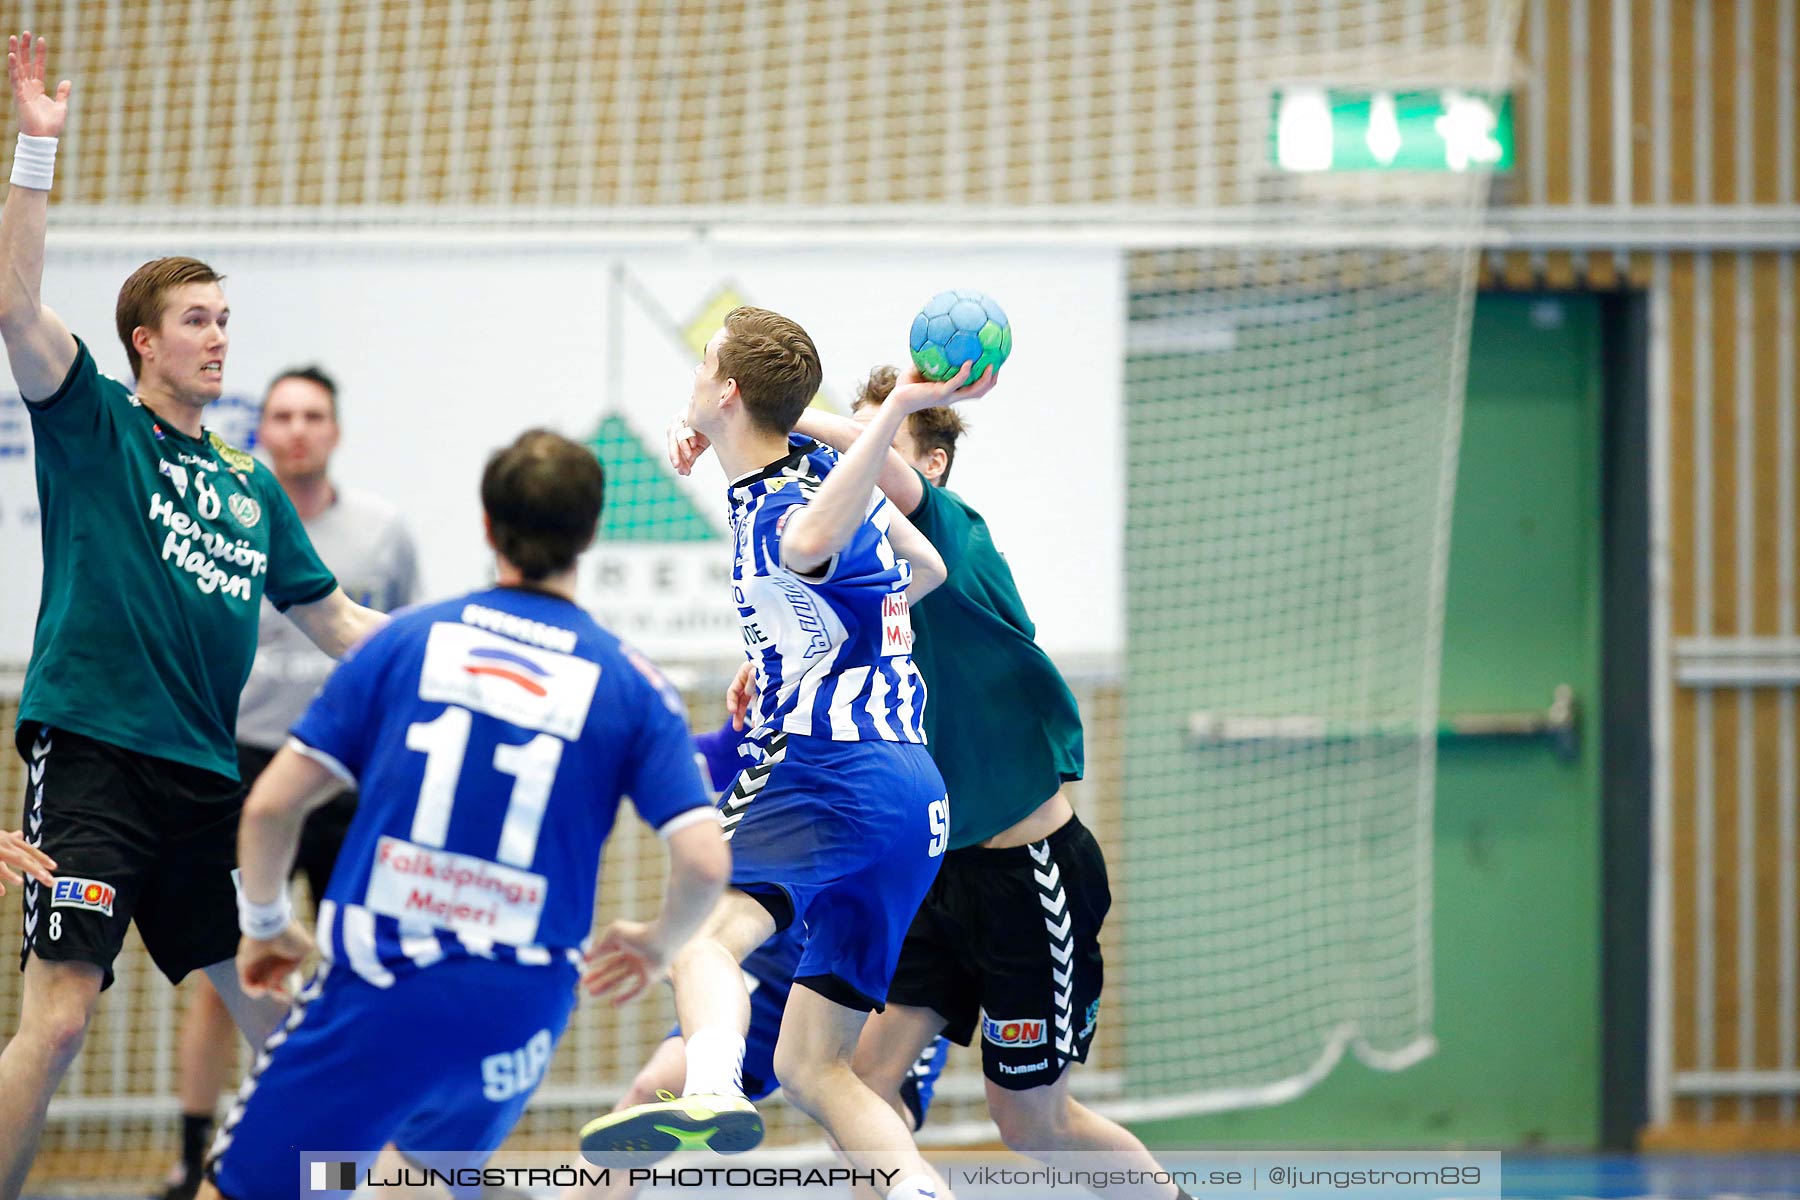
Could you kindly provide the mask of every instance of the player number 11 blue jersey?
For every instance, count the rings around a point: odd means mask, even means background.
[[[400,613],[341,664],[293,730],[293,745],[361,788],[359,807],[319,911],[321,950],[378,985],[451,956],[474,955],[543,966],[559,959],[576,960],[592,926],[600,852],[622,795],[630,795],[640,815],[662,833],[691,820],[712,819],[711,805],[696,768],[680,701],[653,666],[569,601],[528,590],[500,588]]]

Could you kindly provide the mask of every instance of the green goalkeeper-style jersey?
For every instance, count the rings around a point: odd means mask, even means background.
[[[1004,558],[995,547],[984,518],[956,494],[933,486],[920,475],[925,495],[909,518],[938,551],[948,570],[948,579],[911,610],[914,629],[912,656],[928,688],[924,721],[929,749],[946,783],[951,811],[950,849],[977,845],[1023,819],[1057,791],[1063,781],[1081,779],[1084,767],[1083,732],[1075,698],[1047,654],[1035,643],[1035,630]]]
[[[280,608],[322,600],[336,588],[279,483],[256,460],[206,431],[196,440],[160,420],[121,383],[99,372],[86,346],[77,339],[77,359],[59,390],[45,401],[26,401],[34,436],[44,567],[40,605],[19,719],[62,728],[134,751],[237,778],[234,731],[238,702],[257,646],[259,609],[264,593]]]

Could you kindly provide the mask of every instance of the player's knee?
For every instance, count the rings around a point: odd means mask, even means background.
[[[82,1009],[73,1007],[57,1009],[21,1022],[20,1036],[41,1047],[45,1054],[54,1061],[64,1063],[71,1061],[81,1049],[88,1023],[88,1013]]]
[[[900,1062],[893,1061],[891,1056],[885,1056],[859,1046],[852,1063],[853,1070],[860,1080],[890,1106],[898,1106],[901,1087],[912,1064],[911,1060]]]
[[[676,955],[669,965],[670,984],[678,990],[698,971],[705,971],[705,965],[723,957],[735,959],[721,943],[703,932],[691,938]]]
[[[86,965],[45,964],[50,976],[31,990],[20,1021],[19,1036],[39,1046],[57,1062],[70,1061],[80,1049],[98,997],[100,980],[97,970],[83,969]]]
[[[684,987],[684,982],[693,975],[695,964],[695,943],[700,939],[696,936],[683,946],[669,963],[668,972],[668,981],[670,986],[678,991]]]
[[[807,1057],[798,1053],[784,1040],[779,1040],[773,1052],[772,1065],[776,1076],[781,1082],[784,1095],[793,1103],[806,1108],[801,1098],[814,1084],[813,1074],[818,1064],[807,1061]]]
[[[1064,1091],[1049,1086],[1021,1091],[990,1090],[990,1110],[1006,1147],[1018,1153],[1057,1148],[1067,1142],[1073,1115],[1072,1101]]]
[[[776,1078],[780,1080],[784,1096],[799,1109],[816,1119],[822,1105],[828,1100],[833,1083],[834,1074],[848,1075],[848,1065],[834,1061],[822,1062],[795,1049],[784,1038],[775,1048],[773,1063]],[[841,1090],[845,1080],[839,1077],[836,1086]]]

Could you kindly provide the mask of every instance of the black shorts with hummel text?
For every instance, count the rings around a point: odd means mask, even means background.
[[[1097,1025],[1104,973],[1099,933],[1111,901],[1104,858],[1089,829],[1075,817],[1042,841],[1003,849],[972,847],[950,852],[905,939],[888,1002],[932,1009],[946,1019],[945,1035],[966,1046],[979,1028],[985,1077],[1003,1088],[1023,1090],[1055,1083],[1070,1062],[1085,1060]]]
[[[41,960],[90,962],[104,971],[103,989],[113,984],[113,964],[133,919],[154,963],[174,983],[191,971],[234,958],[239,939],[232,873],[244,790],[239,782],[201,768],[142,754],[64,730],[24,722],[18,730],[18,749],[26,763],[25,833],[57,863],[54,889],[29,881],[24,888],[21,968],[34,952]]]

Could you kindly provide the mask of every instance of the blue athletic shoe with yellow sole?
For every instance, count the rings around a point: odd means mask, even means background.
[[[659,1091],[660,1101],[638,1105],[598,1117],[580,1130],[580,1148],[584,1158],[593,1165],[604,1167],[648,1166],[677,1151],[707,1149],[724,1154],[745,1152],[759,1145],[765,1133],[762,1118],[752,1103],[741,1096],[705,1095],[676,1096]]]

